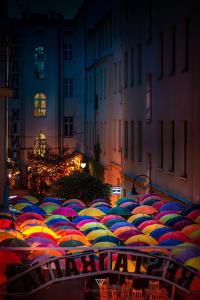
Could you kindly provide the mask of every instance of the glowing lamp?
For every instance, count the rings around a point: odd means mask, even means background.
[[[83,170],[86,166],[86,163],[85,162],[81,162],[80,166],[81,164],[81,168],[83,168]]]

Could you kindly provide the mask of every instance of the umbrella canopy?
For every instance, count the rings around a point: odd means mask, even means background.
[[[96,221],[96,219],[94,217],[90,216],[80,216],[76,217],[74,220],[73,218],[73,223],[76,224],[77,224],[81,221],[86,220],[90,220],[88,219]]]
[[[160,209],[163,205],[167,203],[166,201],[160,200],[160,201],[153,203],[152,206],[158,210],[160,210]]]
[[[130,214],[129,210],[125,209],[127,208],[119,207],[114,207],[110,209],[109,209],[107,213],[107,215],[111,215],[109,214],[113,215],[126,216]]]
[[[32,219],[37,219],[42,221],[43,220],[45,219],[39,214],[30,212],[26,212],[28,213],[23,213],[23,214],[17,217],[17,222],[21,223],[25,221],[25,220]]]
[[[169,210],[176,211],[182,211],[185,207],[184,205],[176,202],[171,202],[167,203],[163,205],[158,209],[161,211],[169,211],[167,210],[171,211]]]
[[[130,223],[126,222],[119,222],[115,224],[113,224],[110,228],[110,229],[113,233],[116,229],[123,227],[130,226],[130,228],[131,228],[135,227]]]
[[[200,209],[200,205],[196,204],[193,204],[189,206],[184,208],[183,212],[182,210],[182,215],[187,215],[191,212],[197,209]]]
[[[134,226],[138,226],[145,221],[147,221],[151,220],[151,217],[147,216],[142,216],[136,219],[137,220],[132,221],[132,223]]]
[[[77,203],[85,207],[87,206],[85,204],[82,200],[78,199],[69,199],[67,200],[62,203],[62,206],[65,206],[67,204]]]
[[[159,237],[158,241],[161,242],[165,240],[178,240],[182,242],[183,244],[183,242],[187,242],[188,240],[188,239],[185,235],[185,234],[180,231],[174,231],[166,233]]]
[[[94,199],[91,203],[91,205],[97,202],[100,202],[109,203],[106,199],[98,198],[99,199]]]
[[[78,212],[84,208],[84,206],[81,206],[83,205],[72,203],[74,204],[68,204],[67,206],[63,206],[65,207],[74,209],[77,213]]]
[[[193,220],[196,220],[200,215],[200,209],[197,209],[193,210],[187,214],[187,217]]]
[[[21,262],[19,257],[12,251],[8,250],[4,250],[0,249],[0,263],[3,264],[11,264],[15,263],[16,264],[20,264]]]
[[[10,219],[0,219],[0,228],[9,228],[11,226],[12,222],[12,220]]]
[[[148,234],[149,234],[156,229],[166,227],[164,225],[160,224],[153,224],[148,226],[147,226],[143,229],[142,230],[143,233]]]
[[[189,235],[190,239],[191,238],[199,237],[200,235],[200,229],[196,230]]]
[[[57,216],[57,214],[62,215],[66,217],[73,217],[78,215],[76,211],[74,209],[66,207],[63,207],[59,208],[53,211],[52,214],[56,214]]]
[[[56,198],[46,197],[47,198],[42,199],[41,203],[43,204],[44,203],[53,203],[58,205],[59,207],[61,205],[60,201]]]
[[[108,228],[103,224],[99,222],[90,222],[88,223],[87,223],[80,227],[79,230],[83,232],[90,228],[97,228],[95,229],[99,228],[106,229]]]
[[[121,216],[111,215],[107,215],[103,217],[100,222],[105,224],[106,222],[110,220],[115,219],[126,220]]]
[[[112,236],[110,236],[106,235],[108,236],[103,236],[99,237],[92,241],[92,244],[95,244],[101,242],[111,242],[115,244],[115,245],[119,245],[121,244],[120,240],[116,237]]]
[[[176,246],[182,243],[182,241],[174,239],[173,240],[169,239],[165,239],[167,240],[164,240],[160,242],[159,243],[160,246],[167,246],[165,247],[170,246]]]
[[[24,212],[36,213],[42,215],[46,215],[46,212],[41,208],[35,205],[29,205],[25,207],[20,210]]]
[[[186,261],[185,264],[185,265],[193,268],[199,271],[200,271],[200,256],[192,258],[191,258]]]
[[[193,237],[191,238],[191,242],[195,244],[200,245],[200,236],[196,236],[198,237]]]
[[[29,219],[31,220],[27,220],[20,224],[19,228],[21,229],[19,230],[23,230],[22,231],[31,226],[45,226],[45,225],[44,221],[39,220],[35,219]]]
[[[23,196],[23,199],[26,199],[35,204],[39,201],[38,200],[36,197],[27,195],[28,196]]]
[[[147,221],[148,220],[151,220],[152,218],[152,217],[146,214],[140,214],[142,213],[138,214],[135,214],[131,216],[128,218],[128,222],[132,222],[131,223],[138,219],[142,217],[145,217]]]
[[[160,195],[154,194],[146,194],[148,195],[144,195],[140,200],[140,204],[141,202],[142,204],[146,201],[153,199],[155,199],[159,201],[161,201],[159,200],[165,201]]]
[[[80,229],[83,225],[93,222],[95,221],[92,219],[85,219],[87,220],[83,220],[77,223],[76,227]]]
[[[65,228],[61,229],[56,232],[59,237],[60,235],[60,237],[74,234],[84,236],[84,234],[78,230],[74,229],[63,229]]]
[[[68,241],[64,241],[59,244],[59,246],[64,247],[72,247],[85,246],[85,244],[83,242],[75,240],[66,240]]]
[[[90,244],[86,238],[87,237],[75,234],[71,234],[73,235],[69,235],[61,237],[58,241],[58,245],[59,245],[63,242],[70,240],[73,240],[82,242],[84,244],[89,246]]]
[[[32,203],[18,203],[14,205],[14,208],[17,210],[21,210],[25,207],[29,205],[32,205]]]
[[[200,224],[191,224],[193,225],[186,226],[186,227],[182,229],[182,231],[186,236],[190,237],[191,234],[195,231],[200,229]]]
[[[194,224],[193,220],[190,219],[186,217],[181,217],[183,218],[175,222],[175,224],[173,224],[173,228],[177,230],[181,230],[185,227],[189,225],[190,225]]]
[[[118,206],[122,203],[131,202],[132,203],[136,203],[138,202],[134,199],[126,197],[122,197],[118,199],[115,203],[116,206]]]
[[[80,216],[90,216],[97,217],[104,216],[105,214],[105,213],[98,209],[93,207],[88,207],[90,208],[86,208],[82,210],[78,213]]]
[[[150,225],[156,224],[160,224],[162,223],[156,220],[148,220],[143,222],[137,227],[141,230]]]
[[[96,206],[96,208],[97,208],[106,214],[110,208],[105,206]]]
[[[92,245],[95,247],[115,247],[118,245],[116,244],[108,241],[105,241],[101,242],[97,242]]]
[[[44,206],[39,206],[47,213],[45,214],[50,214],[59,206],[49,205],[42,205]]]
[[[112,234],[113,233],[108,230],[98,229],[100,230],[96,230],[91,232],[87,235],[87,239],[90,241],[94,240],[99,237],[104,236],[115,236]]]
[[[98,201],[100,202],[96,202],[90,205],[90,207],[95,207],[102,206],[109,207],[110,209],[111,205],[109,203],[105,202],[104,202]]]
[[[149,245],[156,245],[158,244],[156,240],[150,236],[143,234],[138,234],[140,235],[136,235],[129,238],[123,243],[126,245],[130,245],[132,243],[139,242],[143,242]]]
[[[195,220],[196,223],[200,223],[200,216],[198,216]]]
[[[139,206],[133,209],[131,213],[134,214],[141,214],[139,213],[144,214],[153,214],[157,213],[157,209],[149,205],[143,205]]]
[[[52,236],[53,238],[57,239],[58,237],[56,233],[49,228],[41,226],[33,226],[35,227],[31,227],[27,229],[24,231],[23,232],[24,235],[28,237],[33,234],[36,233],[46,233]]]
[[[68,221],[70,220],[66,217],[62,215],[57,214],[59,215],[54,214],[54,215],[49,216],[45,219],[45,223],[49,223],[47,222],[57,219],[55,220],[64,221],[62,220],[67,221]]]
[[[124,231],[126,232],[121,232],[121,233],[117,235],[118,239],[122,241],[125,241],[129,238],[136,235],[140,234],[142,233],[138,230],[132,229],[128,230]]]
[[[163,211],[158,213],[154,216],[154,219],[158,220],[162,217],[170,214],[173,214],[180,215],[176,213],[178,212],[174,211]]]
[[[20,231],[13,229],[1,229],[0,232],[0,241],[5,240],[11,238],[17,238],[23,240],[24,238]]]
[[[150,237],[151,236],[156,239],[160,238],[160,237],[166,233],[174,231],[172,228],[165,227],[161,227],[163,228],[159,228],[154,230],[150,233]]]
[[[159,219],[160,222],[164,224],[165,224],[170,220],[177,217],[181,217],[177,214],[168,214],[164,216]]]
[[[125,222],[126,224],[126,221],[125,220],[117,219],[112,219],[110,220],[105,223],[104,224],[109,228],[115,224]]]
[[[189,259],[194,258],[200,256],[200,249],[194,248],[196,249],[190,249],[184,250],[180,252],[174,256],[176,260],[178,260],[182,262],[183,263],[187,261]]]
[[[29,245],[26,241],[16,238],[10,238],[12,239],[7,239],[2,241],[1,243],[0,241],[0,246],[3,247],[29,247]]]

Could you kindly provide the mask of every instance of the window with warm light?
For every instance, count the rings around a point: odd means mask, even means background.
[[[46,138],[45,133],[44,135],[41,131],[40,134],[35,138],[34,145],[34,153],[37,157],[38,156],[44,157],[46,153],[46,148],[47,144],[46,142]]]
[[[34,97],[34,117],[46,117],[47,108],[47,104],[46,95],[42,93],[37,93]]]

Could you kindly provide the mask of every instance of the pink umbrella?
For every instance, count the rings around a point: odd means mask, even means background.
[[[166,201],[162,200],[161,201],[154,203],[152,206],[158,210],[159,210],[160,207],[166,203],[168,203]]]
[[[94,220],[90,219],[85,219],[87,220],[83,220],[76,224],[78,225],[75,225],[79,228],[85,224],[92,222],[94,222]]]
[[[147,226],[155,224],[163,224],[157,220],[148,220],[143,222],[138,226],[138,229],[142,230],[143,229]]]
[[[52,214],[58,214],[62,215],[66,217],[71,217],[78,216],[77,212],[73,209],[71,208],[66,207],[62,207],[60,208],[59,208],[53,211]]]
[[[117,237],[118,239],[122,241],[126,241],[129,237],[140,234],[142,234],[141,231],[132,229],[128,230],[119,234]]]
[[[196,209],[192,211],[187,215],[188,218],[194,220],[199,216],[200,216],[200,209]]]

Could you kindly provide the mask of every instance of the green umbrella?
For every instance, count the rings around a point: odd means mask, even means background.
[[[125,209],[127,208],[119,207],[114,207],[110,209],[109,209],[106,214],[109,215],[116,215],[123,216],[123,215],[125,216],[130,214],[129,210]]]

